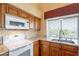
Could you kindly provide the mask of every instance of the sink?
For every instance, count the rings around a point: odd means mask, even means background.
[[[52,39],[52,41],[60,41],[57,39]]]
[[[58,40],[61,42],[73,43],[74,45],[74,42],[69,40]]]
[[[57,41],[61,42],[70,43],[74,44],[75,42],[68,40],[62,40],[52,39],[52,41]]]

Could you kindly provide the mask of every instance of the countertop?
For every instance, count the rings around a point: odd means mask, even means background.
[[[4,44],[9,50],[9,52],[14,50],[18,48],[21,48],[22,47],[33,43],[33,41],[25,40],[20,40],[22,41],[15,42],[11,44],[12,43],[8,44]]]
[[[8,52],[8,48],[6,46],[2,45],[0,45],[0,55],[4,54],[4,53]]]
[[[39,40],[45,40],[46,41],[58,43],[71,45],[76,46],[78,46],[79,48],[79,44],[68,43],[66,42],[55,41],[51,40],[53,41],[47,39],[46,37],[36,37],[38,38],[33,38],[28,40],[33,42]]]
[[[32,39],[25,39],[25,40],[21,40],[21,41],[16,42],[14,44],[7,44],[7,45],[5,44],[5,46],[4,45],[0,45],[0,54],[2,54],[6,52],[9,50],[9,51],[12,51],[13,50],[21,47],[26,45],[32,44],[34,42],[38,40],[45,40],[45,41],[49,41],[49,42],[56,42],[56,43],[61,43],[61,44],[68,44],[68,45],[73,45],[73,46],[76,46],[79,47],[79,44],[65,43],[64,42],[59,42],[59,41],[52,41],[47,39],[46,37],[36,37],[36,38],[32,38]],[[8,47],[6,48],[6,47]],[[7,48],[9,48],[7,49]]]

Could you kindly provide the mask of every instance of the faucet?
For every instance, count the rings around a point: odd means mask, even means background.
[[[63,38],[64,34],[64,32],[65,31],[61,30],[59,32],[59,40],[63,40],[60,38]],[[68,40],[66,39],[68,38],[64,37],[65,40]]]

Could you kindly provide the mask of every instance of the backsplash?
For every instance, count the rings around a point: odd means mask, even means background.
[[[25,36],[25,39],[29,39],[32,38],[40,36],[39,35],[37,31],[31,30],[24,31],[18,30],[4,30],[0,29],[0,41],[2,38],[3,37],[11,35],[22,34],[26,35]]]

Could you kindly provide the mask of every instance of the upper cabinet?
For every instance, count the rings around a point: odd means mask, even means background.
[[[17,17],[18,13],[18,8],[15,7],[11,5],[6,4],[7,10],[5,11],[9,14],[16,15]]]
[[[2,26],[2,5],[0,3],[0,29]]]
[[[41,19],[36,17],[30,17],[32,16],[29,17],[30,21],[30,29],[36,30],[39,31],[41,27],[40,24],[41,26]]]
[[[29,29],[38,30],[36,31],[40,30],[40,22],[39,18],[32,15],[24,11],[23,10],[16,7],[12,5],[8,4],[2,4],[4,3],[0,4],[0,28],[5,28],[5,14],[14,15],[12,16],[23,18],[26,22],[28,20],[29,25]]]
[[[29,18],[30,22],[30,29],[33,29],[34,31],[35,27],[35,20],[33,16],[32,18],[30,14]]]
[[[39,31],[40,30],[41,20],[39,18],[35,18],[35,29]]]
[[[2,21],[1,18],[2,20],[2,15],[0,13],[0,28],[2,28]]]
[[[23,18],[27,19],[29,15],[25,12],[19,9],[18,10],[18,16],[22,17]]]

